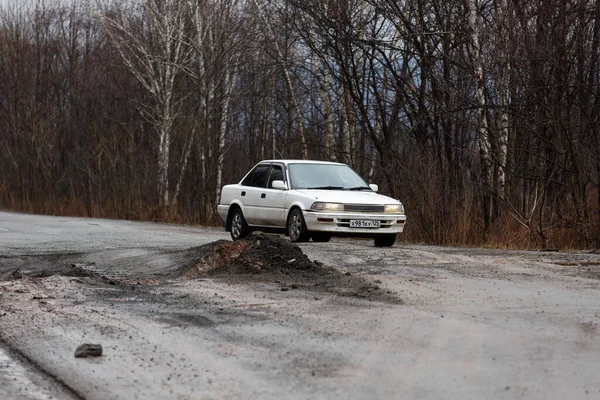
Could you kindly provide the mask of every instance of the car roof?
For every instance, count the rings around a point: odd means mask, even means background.
[[[310,160],[290,159],[275,159],[271,160],[264,160],[259,163],[282,163],[286,165],[293,164],[315,164],[336,165],[346,165],[344,164],[335,162],[315,160]]]

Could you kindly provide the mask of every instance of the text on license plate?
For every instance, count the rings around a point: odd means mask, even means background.
[[[376,220],[350,220],[350,227],[353,228],[380,228],[380,221]]]

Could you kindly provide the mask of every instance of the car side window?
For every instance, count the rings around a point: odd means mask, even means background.
[[[252,171],[242,182],[242,185],[246,186],[259,187],[267,187],[268,178],[271,167],[270,165],[260,165],[255,168]]]
[[[274,165],[272,168],[269,179],[268,188],[272,188],[272,184],[274,180],[279,180],[283,181],[284,177],[282,169],[280,166]]]

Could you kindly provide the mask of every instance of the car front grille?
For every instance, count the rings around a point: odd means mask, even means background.
[[[350,212],[373,213],[383,213],[386,206],[382,205],[374,205],[352,204],[344,204],[344,211]]]

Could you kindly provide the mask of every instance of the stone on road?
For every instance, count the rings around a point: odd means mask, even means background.
[[[101,344],[82,344],[76,348],[74,355],[75,358],[98,357],[102,356],[103,350]]]

